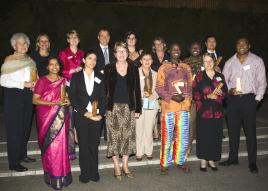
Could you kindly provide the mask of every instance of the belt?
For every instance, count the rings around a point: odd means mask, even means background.
[[[252,96],[256,95],[253,93],[246,93],[248,94],[243,94],[233,95],[231,96],[239,97]]]

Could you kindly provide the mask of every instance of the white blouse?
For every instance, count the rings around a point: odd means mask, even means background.
[[[0,78],[0,82],[1,86],[8,88],[13,88],[24,89],[24,82],[28,82],[30,81],[31,71],[30,67],[26,67],[26,68],[21,69],[15,72],[7,74],[2,74]]]
[[[91,74],[90,77],[88,76],[84,70],[83,70],[85,85],[86,83],[86,89],[89,96],[91,96],[93,91],[94,85],[94,70]],[[89,102],[86,108],[88,112],[92,112],[92,105],[90,101]]]

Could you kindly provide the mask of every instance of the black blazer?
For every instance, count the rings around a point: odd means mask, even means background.
[[[137,113],[141,113],[141,99],[140,84],[138,68],[132,64],[128,63],[127,74],[127,84],[129,100],[129,105],[130,111],[134,111],[133,110]],[[117,80],[117,75],[116,64],[112,63],[105,66],[105,83],[106,105],[106,109],[110,111],[112,111],[114,102],[113,103],[113,98]]]
[[[93,91],[90,97],[88,94],[86,88],[86,83],[85,85],[83,70],[72,76],[70,87],[68,92],[71,103],[71,104],[77,112],[78,114],[83,116],[87,111],[86,108],[90,100],[91,101],[98,101],[98,107],[100,116],[105,114],[105,94],[103,76],[102,74],[95,72],[94,73],[95,77],[99,78],[102,81],[98,84],[95,80],[94,83]]]
[[[99,46],[101,45],[98,45],[92,48],[92,50],[96,53],[97,57],[97,62],[94,70],[98,72],[101,72],[99,71],[104,70],[105,66],[105,60],[103,52],[101,47]],[[115,61],[114,54],[111,48],[108,45],[109,59],[110,63],[113,63]]]

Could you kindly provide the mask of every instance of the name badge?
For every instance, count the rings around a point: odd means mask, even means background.
[[[222,81],[221,77],[216,77],[216,79],[218,82]]]
[[[250,69],[250,65],[247,65],[242,68],[245,70],[245,71]]]
[[[184,87],[184,82],[177,82],[177,84],[176,85],[180,87]]]
[[[97,77],[96,78],[95,76],[94,81],[99,84],[101,83],[101,80]]]
[[[104,74],[104,70],[100,70],[100,73]]]
[[[70,59],[74,57],[73,56],[69,56],[66,58]]]
[[[201,71],[204,71],[205,69],[202,65],[201,67]]]

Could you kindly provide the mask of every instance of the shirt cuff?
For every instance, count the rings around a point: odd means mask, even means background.
[[[255,98],[255,100],[260,101],[262,100],[263,96],[261,95],[256,95]]]

